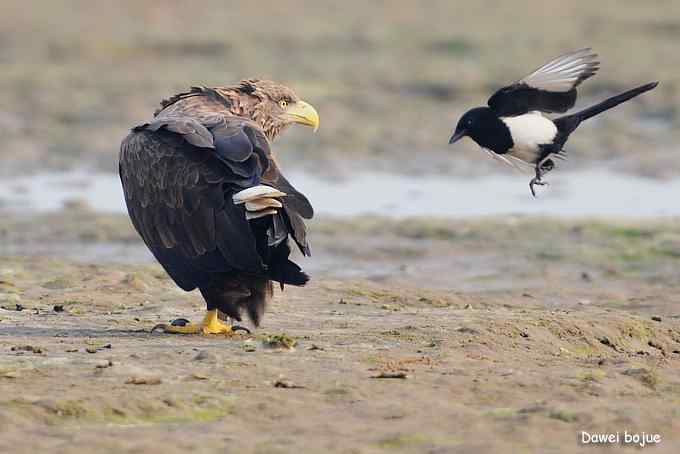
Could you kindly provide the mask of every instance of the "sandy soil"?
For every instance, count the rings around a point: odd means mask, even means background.
[[[230,338],[168,335],[148,332],[155,324],[179,317],[198,319],[203,311],[199,295],[179,292],[155,264],[82,263],[61,259],[3,257],[0,273],[0,452],[183,452],[355,452],[576,452],[586,449],[579,444],[580,432],[642,431],[661,434],[662,442],[653,452],[676,452],[680,441],[680,325],[677,257],[670,247],[677,233],[665,223],[637,224],[523,219],[445,222],[433,220],[318,222],[314,242],[320,261],[353,257],[357,276],[318,266],[311,286],[279,293],[259,330]],[[110,226],[110,235],[89,242],[127,242],[130,248],[141,247],[115,219],[105,218],[78,225]],[[43,220],[25,225],[22,233],[27,250],[44,239]],[[536,227],[533,251],[516,236]],[[52,231],[70,222],[56,216]],[[401,250],[387,248],[394,238],[401,239]],[[464,274],[472,265],[488,272]],[[556,245],[558,239],[572,243],[572,249]],[[84,232],[65,228],[76,239]],[[588,452],[612,452],[605,448],[589,448]],[[619,241],[629,245],[624,258]]]
[[[580,432],[648,432],[662,436],[655,453],[680,453],[680,222],[507,217],[469,220],[360,218],[316,220],[310,224],[314,258],[300,262],[314,277],[309,287],[278,294],[260,329],[233,337],[175,336],[149,332],[155,324],[179,317],[199,319],[204,306],[198,295],[182,293],[154,264],[125,217],[98,215],[76,206],[54,215],[14,217],[0,203],[0,452],[111,453],[237,452],[248,453],[329,452],[356,453],[612,452],[616,449],[579,445]],[[468,143],[453,151],[446,143],[457,117],[467,108],[482,103],[494,87],[518,78],[550,56],[591,44],[603,57],[602,73],[583,87],[579,106],[649,80],[662,80],[658,89],[592,124],[570,142],[568,169],[597,167],[659,178],[680,175],[677,153],[680,91],[679,2],[574,1],[551,5],[533,0],[509,2],[387,2],[298,0],[287,2],[174,2],[144,1],[40,3],[6,0],[0,18],[1,176],[83,167],[115,172],[118,144],[130,126],[146,120],[159,100],[192,84],[222,85],[253,76],[273,78],[289,84],[320,110],[323,126],[316,137],[295,129],[275,145],[285,165],[331,175],[363,168],[416,175],[441,174],[478,175],[500,170]]]

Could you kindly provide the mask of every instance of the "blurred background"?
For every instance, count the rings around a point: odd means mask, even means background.
[[[413,175],[436,174],[476,175],[507,170],[482,158],[472,144],[450,149],[446,142],[459,115],[471,106],[484,104],[493,90],[522,76],[558,54],[590,45],[603,60],[599,75],[582,86],[580,106],[647,81],[661,80],[660,88],[588,125],[571,141],[569,170],[598,167],[644,176],[671,177],[680,171],[675,145],[678,133],[676,106],[680,100],[680,55],[676,49],[680,30],[680,5],[673,1],[576,1],[556,4],[534,1],[373,1],[263,1],[255,2],[203,1],[199,8],[192,2],[143,0],[113,2],[69,1],[54,3],[5,0],[0,21],[0,128],[3,134],[2,176],[79,168],[115,172],[119,141],[133,125],[148,119],[161,99],[195,84],[228,85],[246,77],[269,78],[284,82],[318,107],[324,124],[317,137],[309,137],[306,130],[291,130],[276,147],[293,168],[322,168],[331,174],[345,168],[396,172]]]
[[[245,77],[270,78],[287,84],[319,109],[323,126],[315,136],[306,128],[291,128],[275,145],[289,179],[314,202],[320,222],[366,215],[393,218],[464,218],[491,215],[534,215],[636,218],[677,215],[680,165],[677,156],[680,53],[676,52],[680,29],[680,4],[675,1],[577,1],[548,4],[534,0],[500,1],[294,1],[229,2],[206,0],[199,6],[191,2],[144,0],[112,2],[27,2],[4,0],[0,24],[0,127],[4,139],[0,154],[0,209],[4,214],[2,252],[9,254],[47,253],[66,240],[125,238],[138,254],[85,254],[83,248],[65,248],[70,257],[149,260],[126,219],[117,173],[118,146],[130,127],[150,119],[160,100],[194,85],[230,85]],[[598,75],[582,86],[577,108],[648,81],[661,80],[659,88],[584,125],[568,144],[569,160],[548,176],[552,186],[542,189],[537,200],[529,196],[527,176],[489,159],[469,140],[451,147],[446,143],[459,116],[470,107],[483,104],[495,89],[519,78],[558,54],[588,46],[600,54],[603,65]],[[75,213],[89,212],[89,220],[70,225]],[[115,219],[108,231],[91,219]],[[34,215],[51,216],[50,222],[25,221]]]

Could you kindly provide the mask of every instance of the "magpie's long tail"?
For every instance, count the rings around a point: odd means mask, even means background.
[[[564,135],[566,141],[566,137],[578,127],[580,123],[588,119],[614,107],[658,86],[658,82],[652,82],[630,90],[610,98],[602,102],[570,115],[558,118],[554,121],[560,134]]]

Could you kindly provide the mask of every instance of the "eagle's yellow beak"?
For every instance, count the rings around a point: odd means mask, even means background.
[[[296,123],[313,127],[315,132],[318,130],[320,123],[320,118],[315,108],[307,102],[301,100],[289,105],[286,110],[286,114],[292,121]]]

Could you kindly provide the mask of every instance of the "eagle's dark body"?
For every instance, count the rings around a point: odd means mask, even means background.
[[[265,129],[250,118],[239,116],[239,89],[194,88],[190,92],[178,95],[164,102],[150,123],[135,127],[121,144],[119,171],[129,215],[134,226],[152,253],[179,287],[187,291],[199,289],[207,303],[208,310],[218,309],[235,320],[241,320],[242,310],[257,325],[272,294],[274,280],[281,284],[304,285],[309,278],[290,258],[289,236],[293,239],[305,256],[310,254],[303,220],[313,217],[313,210],[307,198],[294,189],[280,172],[272,155]],[[284,207],[272,215],[247,221],[244,206],[232,202],[233,194],[256,185],[268,185],[288,195],[280,199]]]

